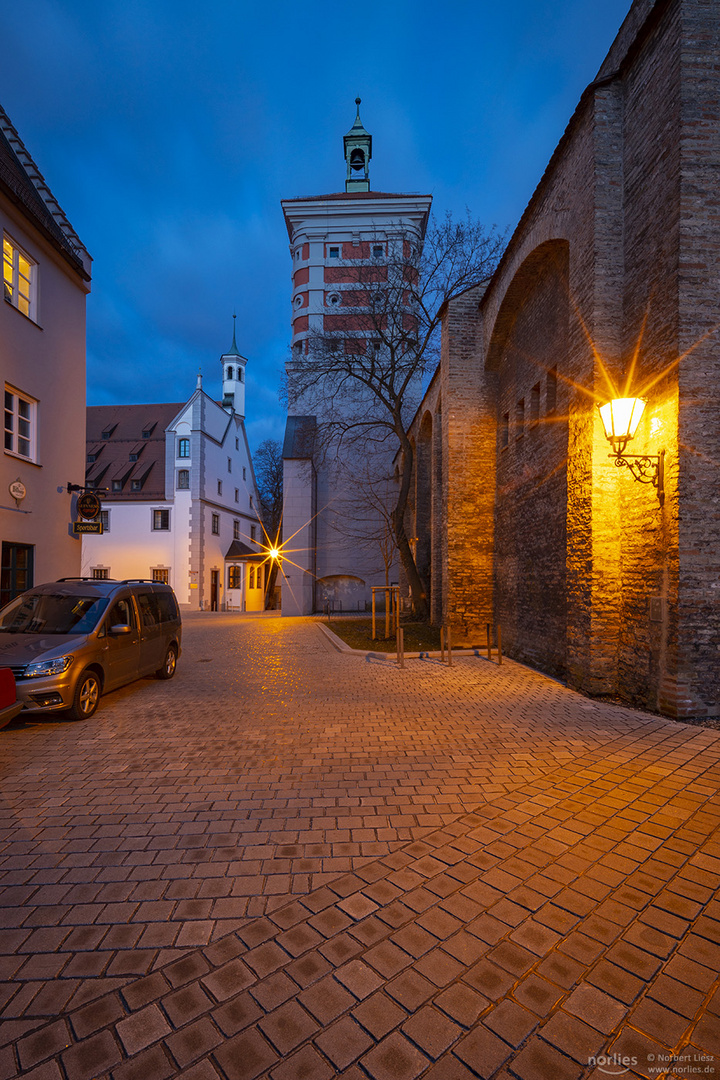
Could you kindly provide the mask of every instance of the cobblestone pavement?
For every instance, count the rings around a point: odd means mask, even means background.
[[[194,1080],[327,1080],[567,1079],[582,1076],[720,1076],[720,733],[585,699],[519,665],[463,657],[451,668],[431,660],[375,661],[335,651],[314,622],[201,615],[186,619],[184,655],[172,684],[145,680],[106,698],[95,719],[80,725],[49,718],[0,731],[2,802],[0,865],[0,1080],[21,1075],[37,1080],[159,1080],[179,1076]]]

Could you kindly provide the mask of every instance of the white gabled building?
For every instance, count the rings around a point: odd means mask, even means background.
[[[204,391],[200,375],[195,392],[186,403],[88,407],[87,414],[87,487],[100,493],[103,534],[83,537],[83,575],[118,579],[137,577],[167,582],[174,588],[180,605],[187,609],[256,611],[264,608],[267,567],[260,549],[264,536],[258,510],[258,497],[244,423],[246,359],[238,352],[234,331],[231,349],[221,357],[223,398],[217,402]]]

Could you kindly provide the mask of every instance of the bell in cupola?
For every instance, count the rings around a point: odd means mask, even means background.
[[[362,100],[358,97],[356,101],[357,110],[355,121],[351,129],[344,137],[344,146],[347,169],[346,192],[370,191],[369,174],[369,162],[372,156],[372,137],[365,129],[360,118],[359,106]]]

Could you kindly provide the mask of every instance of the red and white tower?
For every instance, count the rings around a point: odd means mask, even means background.
[[[288,380],[288,413],[284,449],[284,538],[294,535],[292,560],[302,565],[302,571],[285,565],[288,587],[283,588],[283,614],[306,614],[321,608],[327,600],[347,608],[364,608],[371,586],[384,584],[384,573],[380,573],[373,558],[348,541],[346,532],[337,528],[336,516],[344,500],[337,480],[346,485],[350,470],[330,467],[315,445],[314,433],[323,419],[320,395],[314,394],[311,402],[295,386],[313,339],[326,333],[354,339],[353,352],[373,347],[371,331],[358,329],[358,313],[364,303],[369,281],[382,282],[388,261],[406,245],[422,245],[432,200],[430,195],[394,194],[371,191],[369,175],[373,139],[361,123],[358,97],[355,122],[343,139],[347,173],[345,192],[283,200],[281,204],[289,236],[292,265],[292,358],[286,365]]]

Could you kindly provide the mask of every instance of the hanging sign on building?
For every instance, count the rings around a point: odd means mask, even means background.
[[[85,492],[77,498],[77,510],[80,516],[88,521],[97,518],[100,513],[101,505],[99,500],[96,495],[91,492]]]
[[[24,499],[26,495],[26,490],[25,486],[19,478],[10,483],[8,491],[15,500],[18,506],[22,499]]]
[[[77,521],[73,523],[73,531],[77,534],[103,534],[103,527],[101,521]]]

